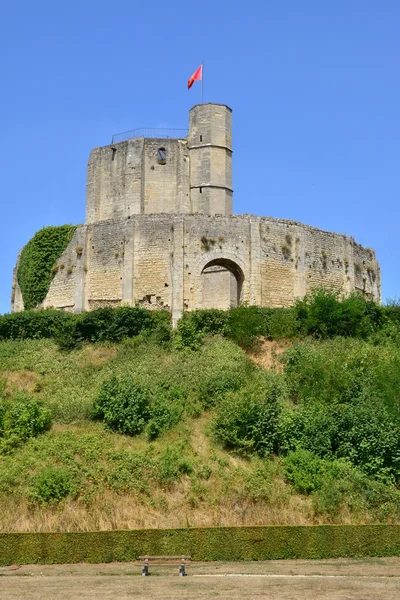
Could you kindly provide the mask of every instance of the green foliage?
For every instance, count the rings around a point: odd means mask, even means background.
[[[303,494],[308,494],[316,490],[321,489],[324,479],[324,468],[327,463],[311,452],[300,448],[297,451],[291,452],[286,456],[283,462],[287,479],[293,484],[296,491]]]
[[[45,299],[47,293],[54,274],[52,270],[58,260],[71,240],[77,226],[67,225],[62,226],[53,226],[44,228],[37,232],[31,240],[26,245],[23,249],[20,257],[17,275],[23,298],[25,310],[34,308]]]
[[[0,340],[9,340],[32,339],[51,338],[54,334],[54,330],[59,328],[65,321],[69,321],[72,316],[61,311],[47,309],[34,311],[34,310],[2,315],[0,317]]]
[[[294,338],[299,336],[299,331],[300,325],[296,308],[274,308],[262,307],[261,310],[264,322],[263,327],[263,335],[270,339]]]
[[[81,340],[93,343],[100,342],[117,342],[127,337],[133,337],[143,333],[153,336],[157,343],[164,344],[170,340],[172,331],[169,316],[166,311],[157,311],[153,312],[137,307],[122,306],[115,308],[107,307],[76,315],[53,310],[47,310],[27,311],[0,316],[0,340],[13,339],[29,339],[54,338],[62,350],[70,350],[78,347]]]
[[[104,382],[93,408],[94,417],[103,419],[105,424],[109,429],[130,435],[136,435],[142,431],[150,417],[149,398],[147,390],[137,384],[128,376],[120,378],[113,376]]]
[[[232,308],[229,312],[228,326],[226,333],[227,337],[234,341],[240,346],[245,349],[250,349],[255,345],[260,335],[263,335],[264,329],[264,321],[262,312],[258,306],[248,306],[242,305],[238,307]]]
[[[393,421],[385,410],[379,404],[358,402],[353,404],[334,405],[333,407],[309,407],[296,410],[281,423],[281,449],[290,449],[303,448],[309,450],[322,457],[330,459],[343,457],[350,461],[368,474],[385,480],[398,479],[400,475],[400,431],[397,423]]]
[[[400,386],[400,357],[396,346],[391,346],[384,350],[380,348],[359,340],[336,339],[331,341],[321,342],[315,342],[311,340],[297,343],[284,354],[285,373],[289,384],[292,398],[295,402],[310,401],[319,401],[329,404],[339,402],[347,402],[359,397],[379,398],[392,412],[397,413],[399,406],[398,402]]]
[[[377,525],[355,526],[343,525],[291,526],[193,528],[161,530],[155,529],[141,529],[125,531],[110,531],[59,533],[0,533],[0,565],[23,564],[58,564],[75,563],[134,562],[141,555],[175,555],[181,553],[189,554],[196,561],[222,561],[289,559],[319,559],[344,557],[395,556],[400,555],[400,525]]]
[[[150,412],[151,416],[147,425],[147,431],[150,438],[153,439],[165,432],[178,423],[182,418],[184,411],[185,392],[181,388],[172,386],[167,382],[162,382],[158,389],[156,389],[151,402]]]
[[[236,392],[229,393],[219,403],[213,423],[213,428],[216,438],[226,446],[241,452],[255,452],[261,456],[265,456],[273,452],[276,447],[279,412],[279,401],[283,398],[284,388],[281,377],[273,373],[266,373],[253,378],[247,385]]]
[[[29,493],[30,498],[35,502],[45,505],[59,502],[68,496],[75,496],[76,490],[73,480],[69,471],[62,468],[47,467],[34,476]]]
[[[124,306],[122,307],[112,308],[108,307],[99,309],[82,314],[78,320],[77,327],[80,336],[83,340],[87,340],[92,342],[119,341],[125,337],[132,337],[137,335],[144,330],[151,330],[153,326],[152,312],[136,307],[132,307]]]
[[[221,373],[203,382],[200,388],[200,400],[204,409],[219,403],[227,394],[229,392],[237,391],[243,384],[243,380],[238,374],[230,373],[229,374]]]
[[[400,425],[399,416],[400,358],[396,350],[383,352],[378,348],[360,341],[352,340],[337,340],[325,343],[305,342],[296,345],[285,354],[285,374],[294,405],[283,413],[280,423],[280,447],[283,452],[300,448],[308,450],[323,458],[345,458],[369,475],[387,480],[400,478]]]
[[[182,319],[178,323],[178,325],[174,340],[174,345],[176,349],[181,350],[197,350],[201,347],[202,343],[203,334],[201,330],[196,329],[196,325],[190,318],[184,315]]]
[[[156,472],[158,481],[163,486],[169,486],[179,479],[182,475],[191,473],[193,469],[191,462],[184,456],[185,452],[185,447],[181,445],[175,446],[167,446],[158,459],[156,464],[157,468]]]
[[[341,298],[341,292],[318,288],[310,295],[296,302],[297,317],[300,323],[300,327],[303,334],[325,338],[338,336],[366,338],[382,326],[384,319],[384,313],[381,307],[374,303],[368,301],[358,294],[353,294],[347,297]]]
[[[77,348],[79,344],[82,339],[79,329],[78,323],[76,317],[75,319],[72,315],[70,316],[54,326],[53,330],[53,334],[54,340],[57,344],[60,350],[69,351]]]
[[[187,315],[190,319],[197,331],[202,332],[203,335],[225,335],[228,327],[229,311],[214,309],[206,309],[202,310],[197,310],[192,312]]]
[[[20,394],[13,398],[6,398],[0,399],[0,452],[6,453],[11,451],[16,447],[25,442],[30,438],[35,437],[49,428],[51,421],[50,411],[38,400],[32,399],[25,395]]]
[[[311,452],[303,449],[288,453],[283,462],[286,477],[298,492],[312,495],[312,503],[315,514],[324,516],[328,518],[335,518],[341,509],[345,508],[353,514],[361,511],[378,509],[377,516],[381,515],[387,518],[390,514],[396,520],[400,514],[400,491],[393,485],[388,485],[382,482],[374,480],[345,460],[325,460]]]

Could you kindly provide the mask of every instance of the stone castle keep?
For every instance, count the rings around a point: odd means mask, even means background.
[[[185,310],[204,308],[228,308],[241,302],[265,306],[288,306],[317,286],[334,287],[348,293],[358,290],[379,302],[381,297],[379,267],[374,252],[355,243],[353,239],[295,222],[267,217],[232,214],[232,110],[223,104],[201,104],[191,108],[188,136],[182,139],[137,137],[92,150],[89,158],[87,182],[86,224],[77,228],[72,240],[58,261],[69,268],[58,269],[41,306],[76,312],[124,304],[170,310],[175,324]],[[12,311],[24,310],[23,299],[15,275]]]

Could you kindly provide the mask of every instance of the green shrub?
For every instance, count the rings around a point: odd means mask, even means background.
[[[53,226],[44,228],[37,232],[22,250],[19,262],[17,276],[23,299],[25,309],[30,309],[34,308],[44,300],[46,296],[51,282],[54,276],[52,269],[72,239],[77,226],[67,225],[61,226]]]
[[[69,351],[77,348],[79,344],[82,339],[79,330],[77,319],[72,316],[66,319],[59,323],[54,326],[53,330],[53,334],[54,340],[58,346],[62,350]]]
[[[185,315],[179,320],[177,329],[175,333],[174,342],[175,348],[179,350],[191,350],[195,351],[201,348],[203,335],[202,331],[197,329],[195,323],[191,319]]]
[[[293,338],[299,335],[299,323],[297,317],[297,310],[294,308],[269,308],[263,307],[261,310],[264,322],[263,327],[263,335],[271,339]]]
[[[148,391],[144,388],[136,384],[131,377],[127,376],[119,378],[113,376],[104,382],[94,405],[93,417],[102,419],[107,427],[112,430],[129,435],[136,435],[142,431],[150,417],[150,408]]]
[[[334,402],[348,402],[362,395],[368,397],[380,398],[383,403],[396,414],[398,405],[398,396],[400,388],[400,356],[396,347],[390,348],[384,351],[378,347],[360,340],[338,339],[321,342],[306,341],[296,344],[285,353],[283,358],[291,395],[294,402],[309,401],[318,401],[330,404]]]
[[[237,343],[240,346],[245,349],[249,349],[255,346],[258,340],[259,336],[263,335],[264,331],[264,321],[262,311],[258,306],[248,306],[242,305],[238,307],[230,309],[228,316],[228,325],[226,331],[226,336]]]
[[[70,495],[73,496],[77,493],[73,480],[69,471],[63,468],[47,467],[33,477],[29,494],[30,498],[35,502],[46,505],[59,502]]]
[[[172,338],[172,329],[171,314],[166,311],[153,311],[151,314],[152,318],[151,329],[151,335],[155,342],[159,345],[165,347],[171,342]],[[148,325],[147,328],[148,331]]]
[[[280,422],[280,447],[283,452],[290,450],[305,449],[323,458],[331,459],[344,458],[360,468],[369,475],[380,478],[385,481],[400,478],[400,430],[398,425],[379,403],[360,398],[357,402],[327,406],[310,405],[297,408],[283,417]]]
[[[322,459],[311,452],[300,448],[297,451],[291,452],[284,458],[283,463],[286,477],[293,485],[296,491],[303,494],[309,494],[314,491],[321,489],[324,480],[325,472],[325,463]]]
[[[40,401],[21,394],[12,399],[0,399],[0,451],[7,452],[29,439],[38,435],[49,429],[51,422],[51,415],[49,410]]]
[[[227,330],[229,315],[229,311],[227,311],[216,309],[204,309],[202,310],[196,310],[189,313],[188,317],[194,326],[196,330],[204,335],[225,335]]]
[[[205,381],[200,387],[199,395],[201,403],[205,409],[218,403],[230,392],[238,390],[243,384],[243,376],[235,373],[220,373]]]
[[[182,389],[178,387],[171,386],[166,382],[157,389],[154,397],[152,398],[150,410],[150,418],[147,427],[147,431],[151,439],[155,438],[169,429],[180,421],[183,415],[184,409],[184,404],[186,395]]]
[[[282,399],[284,392],[281,377],[271,372],[254,378],[247,385],[236,392],[228,393],[224,399],[218,404],[213,424],[213,428],[216,438],[226,446],[242,452],[253,452],[263,456],[270,454],[276,449],[278,420],[280,411],[278,402]]]
[[[385,318],[383,308],[356,293],[343,298],[341,291],[318,288],[309,295],[297,301],[295,308],[302,333],[319,337],[333,337],[337,336],[366,338],[383,325]]]
[[[45,309],[47,310],[35,310],[26,311],[10,314],[0,315],[0,340],[36,339],[53,337],[55,328],[59,327],[65,321],[72,316],[61,311]]]

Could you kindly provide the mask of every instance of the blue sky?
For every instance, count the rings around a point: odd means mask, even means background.
[[[84,222],[86,164],[91,147],[109,144],[114,133],[140,127],[187,127],[189,107],[201,101],[200,83],[187,92],[187,80],[203,59],[205,63],[205,100],[228,104],[233,110],[234,212],[288,218],[352,236],[360,243],[375,249],[381,264],[384,299],[400,296],[399,268],[400,164],[400,3],[396,0],[296,0],[235,2],[224,0],[193,2],[177,0],[147,2],[88,0],[16,0],[2,3],[0,26],[0,128],[1,202],[2,210],[0,244],[0,312],[9,312],[12,271],[18,251],[41,226]]]

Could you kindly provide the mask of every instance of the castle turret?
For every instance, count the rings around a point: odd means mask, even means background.
[[[194,106],[190,111],[190,127],[187,139],[189,148],[190,164],[190,179],[191,213],[232,215],[232,110],[226,105],[208,103]]]

